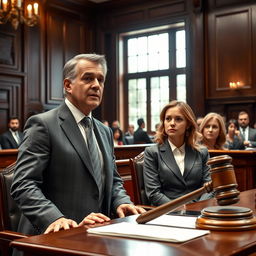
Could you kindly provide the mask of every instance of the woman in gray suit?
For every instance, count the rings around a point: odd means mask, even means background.
[[[191,108],[186,103],[179,101],[172,101],[162,109],[160,116],[161,123],[155,140],[158,143],[150,147],[146,148],[145,152],[144,167],[144,178],[146,193],[147,196],[152,205],[157,206],[161,205],[169,201],[202,187],[204,183],[210,180],[209,168],[207,164],[209,156],[208,151],[205,147],[201,147],[197,142],[199,140],[200,136],[196,122],[195,116]],[[205,194],[196,200],[201,200],[209,198],[213,195],[210,194]]]

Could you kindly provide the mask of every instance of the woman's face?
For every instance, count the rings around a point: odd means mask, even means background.
[[[120,134],[119,130],[116,130],[113,135],[114,139],[118,140],[120,138]]]
[[[216,140],[218,138],[220,131],[220,127],[218,121],[214,118],[213,118],[207,122],[203,130],[203,136],[208,140]]]
[[[235,132],[237,129],[234,123],[230,123],[228,127],[228,133],[235,134]]]
[[[182,113],[179,107],[177,106],[176,106],[168,109],[165,114],[164,125],[165,132],[170,140],[170,141],[176,145],[175,142],[176,140],[184,142],[184,139],[187,127],[188,127],[188,122],[184,115]]]

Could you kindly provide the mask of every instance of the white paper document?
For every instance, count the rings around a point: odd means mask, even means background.
[[[145,239],[161,241],[173,242],[178,243],[187,241],[204,235],[209,233],[209,231],[192,229],[178,228],[162,226],[152,225],[139,224],[126,222],[111,224],[104,226],[92,228],[88,229],[87,232],[92,234],[96,234],[114,236],[127,237],[141,239]]]
[[[153,220],[146,223],[147,224],[159,225],[176,227],[189,228],[194,228],[195,230],[196,226],[195,225],[197,217],[191,216],[186,216],[168,215],[163,215]]]

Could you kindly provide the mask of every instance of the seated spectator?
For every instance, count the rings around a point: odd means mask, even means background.
[[[111,128],[120,128],[120,124],[118,120],[114,120],[112,123]]]
[[[102,120],[102,122],[104,125],[109,127],[109,122],[106,120]]]
[[[230,119],[227,124],[227,129],[226,142],[225,147],[230,150],[239,149],[245,149],[245,145],[244,147],[242,136],[241,138],[239,128],[237,120],[233,119]]]
[[[123,139],[122,137],[122,133],[120,129],[121,128],[119,128],[115,127],[117,128],[112,128],[113,134],[114,146],[117,146],[124,145]]]
[[[157,206],[161,205],[202,187],[204,183],[210,181],[210,176],[209,167],[207,163],[209,156],[207,148],[203,147],[197,143],[198,139],[201,135],[197,130],[197,126],[194,114],[191,108],[186,103],[179,101],[172,101],[161,110],[160,118],[161,123],[156,135],[156,144],[145,149],[144,166],[144,178],[146,195],[153,206]],[[210,198],[213,194],[205,194],[199,197],[194,201]]]
[[[10,117],[8,121],[8,127],[9,127],[8,131],[7,131],[1,135],[0,140],[0,144],[3,150],[4,149],[17,149],[23,138],[23,133],[20,131],[19,130],[20,123],[18,117],[14,116],[12,117]]]
[[[125,136],[133,136],[134,134],[134,129],[135,129],[133,124],[129,124],[128,129],[128,130],[125,134]]]
[[[152,141],[146,131],[142,130],[145,128],[145,123],[143,118],[141,118],[137,120],[137,123],[139,127],[138,128],[134,133],[134,143],[137,144],[141,144],[146,143],[144,144],[151,143],[152,143]]]
[[[203,137],[201,141],[202,145],[206,146],[209,149],[216,149],[220,150],[225,148],[224,147],[226,140],[226,130],[224,121],[222,116],[216,113],[211,113],[207,114],[202,121],[201,126],[200,124],[199,131],[202,133]]]
[[[243,140],[244,145],[247,149],[254,148],[256,147],[256,129],[249,127],[250,119],[249,120],[249,115],[247,112],[243,111],[241,111],[238,116],[239,129]]]
[[[129,124],[128,129],[128,130],[125,134],[125,142],[127,145],[134,144],[134,126],[133,124]]]

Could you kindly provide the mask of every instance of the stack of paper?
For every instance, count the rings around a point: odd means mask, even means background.
[[[170,226],[174,227],[191,228],[196,228],[196,225],[195,225],[197,217],[189,216],[170,215],[163,215],[153,220],[146,223],[146,224],[157,225]]]
[[[145,239],[161,241],[165,241],[178,243],[187,241],[204,235],[209,233],[209,231],[203,230],[190,229],[170,227],[153,225],[137,224],[135,223],[123,222],[121,223],[111,224],[104,226],[92,228],[88,229],[87,232],[92,234],[96,234],[114,236],[127,237],[141,239]]]

